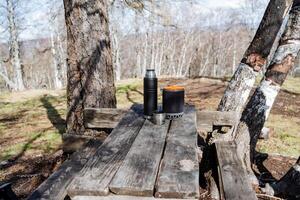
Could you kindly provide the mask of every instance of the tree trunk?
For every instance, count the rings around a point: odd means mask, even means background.
[[[53,60],[53,65],[54,83],[55,89],[60,89],[64,86],[63,85],[61,78],[61,62],[60,62],[57,50],[57,45],[55,44],[54,37],[52,30],[51,31],[50,39],[51,41],[51,49]]]
[[[263,18],[257,31],[255,36],[243,57],[243,58],[229,84],[219,105],[218,110],[221,111],[234,111],[241,112],[249,96],[251,90],[255,82],[256,77],[258,73],[264,65],[268,56],[270,53],[273,44],[276,38],[284,20],[292,4],[292,0],[271,0],[266,10]]]
[[[265,122],[268,118],[270,111],[282,85],[284,82],[289,72],[292,68],[296,57],[300,50],[300,40],[298,36],[300,35],[300,4],[294,4],[290,13],[289,20],[271,63],[266,72],[264,78],[248,103],[242,115],[241,120],[236,132],[236,139],[239,144],[241,155],[249,164],[249,149],[248,145],[250,144],[250,148],[251,162],[254,163],[254,154],[257,141]]]
[[[115,108],[116,104],[113,65],[112,64],[112,57],[110,40],[109,36],[108,17],[106,1],[102,0],[64,0],[66,25],[67,27],[67,40],[68,62],[68,67],[67,74],[68,78],[67,91],[68,110],[67,117],[67,134],[84,134],[85,130],[83,123],[83,109],[89,107]]]
[[[113,59],[115,74],[115,78],[117,81],[121,80],[121,71],[120,54],[120,50],[119,39],[117,33],[117,32],[112,29],[114,32],[112,33],[113,43]]]
[[[1,59],[0,61],[0,75],[5,82],[8,87],[8,88],[12,89],[16,88],[16,85],[10,80],[5,66],[3,66]]]
[[[10,56],[12,60],[12,64],[14,69],[14,83],[15,87],[14,90],[16,90],[20,91],[25,89],[24,83],[23,80],[23,76],[20,58],[20,50],[19,46],[17,29],[15,21],[15,12],[13,2],[12,0],[6,0],[7,4],[8,18],[9,25],[10,43]]]

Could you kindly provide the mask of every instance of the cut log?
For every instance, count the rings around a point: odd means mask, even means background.
[[[266,10],[264,16],[254,37],[235,73],[227,87],[227,88],[221,101],[218,108],[219,111],[236,111],[240,113],[245,105],[249,96],[251,90],[254,85],[256,77],[261,69],[265,64],[265,61],[269,55],[276,38],[285,18],[288,13],[293,2],[292,0],[274,0],[270,1]]]
[[[111,108],[88,108],[84,109],[84,117],[83,115],[84,124],[85,128],[115,128],[120,120],[124,115],[127,111],[126,110]]]
[[[156,184],[156,191],[155,196],[161,198],[199,198],[199,166],[197,152],[197,141],[196,118],[196,114],[195,109],[190,107],[186,107],[185,115],[182,118],[172,121],[168,136],[167,141],[165,152],[162,160]]]
[[[139,196],[153,196],[154,192],[154,187],[156,178],[164,148],[166,136],[168,131],[169,125],[169,121],[163,125],[155,125],[151,122],[147,120],[141,130],[124,161],[122,165],[116,174],[109,187],[112,192],[116,194]]]
[[[93,156],[96,151],[96,149],[100,146],[101,142],[94,140],[92,140],[86,144],[81,151],[73,153],[69,160],[65,161],[59,169],[55,172],[44,182],[31,194],[28,200],[34,200],[38,199],[43,200],[64,200],[67,194],[67,188],[70,183],[77,174],[82,169],[84,165],[87,161],[89,157]]]
[[[219,183],[222,184],[219,188],[223,188],[224,195],[226,200],[239,200],[244,199],[253,200],[257,198],[253,189],[247,176],[248,176],[247,172],[242,162],[239,158],[237,152],[237,147],[235,142],[217,142],[215,143],[217,154],[217,158],[219,165],[219,174],[221,182]]]
[[[89,196],[94,195],[108,195],[109,191],[109,184],[122,163],[136,137],[140,130],[143,125],[144,121],[143,117],[139,114],[133,111],[129,111],[100,147],[97,150],[94,156],[90,158],[88,162],[80,172],[77,177],[73,180],[68,189],[69,196],[81,195],[85,195]]]

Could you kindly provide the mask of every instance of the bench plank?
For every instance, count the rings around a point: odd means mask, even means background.
[[[73,153],[69,160],[65,161],[57,171],[55,172],[35,190],[28,198],[28,200],[34,200],[38,199],[45,200],[62,200],[66,198],[67,193],[66,189],[75,176],[80,172],[84,165],[87,161],[89,157],[93,156],[97,149],[101,145],[101,141],[92,140],[86,144],[83,149],[77,152]]]
[[[185,107],[185,113],[182,118],[178,119],[172,121],[167,139],[166,149],[163,157],[156,184],[156,190],[155,197],[162,198],[199,198],[199,166],[197,152],[197,141],[196,118],[196,113],[194,107]]]
[[[127,111],[127,110],[118,109],[114,108],[85,108],[83,113],[84,125],[87,128],[115,128],[120,120],[124,115]]]
[[[122,163],[132,144],[139,132],[144,122],[143,117],[139,114],[133,111],[129,111],[120,122],[117,126],[111,133],[101,146],[97,150],[94,156],[90,158],[88,162],[80,172],[78,176],[73,180],[68,189],[68,196],[83,195],[108,195],[109,191],[108,187],[113,177]]]
[[[220,141],[215,143],[217,154],[218,161],[219,165],[219,174],[222,186],[226,200],[235,200],[246,199],[253,200],[257,198],[247,176],[247,173],[242,162],[238,157],[237,152],[237,147],[235,142],[222,142]]]
[[[183,199],[163,198],[145,197],[136,196],[132,196],[114,195],[111,195],[107,196],[97,196],[99,197],[93,196],[76,196],[71,199],[73,200],[185,200]]]
[[[109,186],[111,191],[116,194],[128,195],[141,196],[153,196],[154,192],[154,187],[159,166],[160,162],[163,152],[165,141],[169,126],[169,120],[163,126],[155,125],[151,122],[147,120],[144,124],[125,159],[122,165],[116,174],[113,180]]]
[[[202,131],[211,132],[213,131],[213,127],[214,125],[225,126],[229,125],[230,126],[236,126],[236,124],[239,120],[239,114],[236,112],[231,112],[211,111],[197,111],[197,126],[198,130]]]

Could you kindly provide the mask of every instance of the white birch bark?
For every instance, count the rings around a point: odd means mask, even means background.
[[[7,16],[9,24],[10,44],[10,55],[12,60],[12,64],[14,69],[14,82],[16,87],[13,89],[20,91],[25,89],[24,83],[23,80],[23,76],[21,64],[20,55],[20,50],[19,46],[17,29],[15,19],[15,12],[13,2],[12,0],[6,0],[7,6],[8,16]]]
[[[143,68],[142,74],[144,75],[146,73],[147,65],[148,48],[148,37],[149,39],[148,34],[147,32],[145,35],[144,53]]]
[[[112,32],[113,46],[113,60],[115,72],[115,77],[117,81],[121,80],[121,70],[120,55],[120,51],[119,40],[116,32]]]
[[[300,35],[300,5],[298,6],[293,6],[289,18],[288,23],[270,65],[267,70],[264,78],[249,101],[242,115],[241,120],[236,132],[236,140],[239,144],[239,151],[244,159],[246,163],[254,162],[255,151],[256,143],[263,127],[269,116],[272,107],[281,87],[290,71],[294,65],[294,61],[300,50],[300,40],[298,36]],[[249,172],[251,167],[248,165]],[[250,145],[250,153],[249,150],[249,143]]]
[[[255,82],[256,77],[265,64],[266,60],[270,53],[273,44],[276,39],[277,35],[290,8],[292,4],[291,0],[275,0],[270,2],[266,10],[263,18],[258,29],[254,38],[247,50],[243,58],[225,91],[223,98],[222,98],[218,108],[219,111],[234,111],[241,112],[246,103],[249,96],[251,90]]]
[[[8,86],[9,88],[14,89],[16,88],[16,86],[14,82],[10,80],[10,79],[7,72],[6,68],[2,63],[2,61],[0,61],[0,75],[5,82]]]
[[[61,89],[63,87],[63,83],[62,82],[59,67],[60,69],[60,61],[59,63],[57,52],[55,43],[54,38],[53,31],[51,31],[50,39],[51,41],[51,49],[53,60],[53,67],[54,83],[54,87],[57,89]]]

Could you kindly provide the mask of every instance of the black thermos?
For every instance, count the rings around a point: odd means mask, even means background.
[[[150,119],[153,113],[153,112],[157,110],[157,80],[156,76],[155,71],[154,69],[147,69],[144,79],[144,117],[148,119]]]

